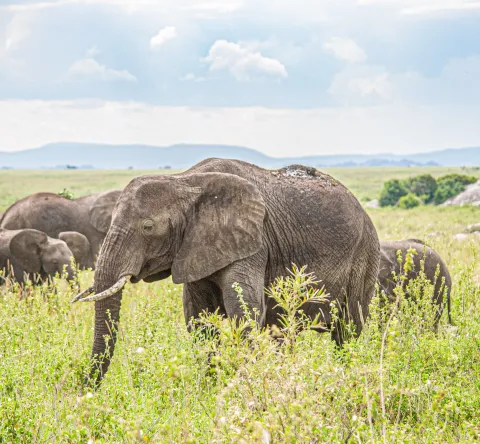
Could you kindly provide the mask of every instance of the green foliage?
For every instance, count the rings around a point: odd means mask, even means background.
[[[458,174],[449,174],[439,178],[437,181],[437,189],[434,195],[434,202],[438,205],[443,203],[447,200],[461,193],[465,190],[466,185],[474,183],[477,181],[477,177]]]
[[[427,203],[433,202],[438,205],[444,202],[448,199],[459,194],[465,190],[465,186],[469,184],[474,183],[478,180],[476,177],[454,173],[443,175],[437,180],[430,174],[424,174],[408,178],[404,180],[392,179],[385,182],[381,192],[379,202],[381,207],[398,205],[400,199],[410,193],[418,197],[422,202]],[[409,205],[417,206],[413,198],[410,196],[402,200],[402,208],[412,208],[412,206],[404,206]]]
[[[65,188],[63,190],[58,193],[60,195],[68,199],[73,200],[74,198],[74,194],[70,191]]]
[[[392,179],[385,182],[382,190],[380,196],[379,203],[381,207],[389,206],[393,206],[397,204],[400,198],[408,194],[408,191],[403,182],[397,179]]]
[[[477,182],[478,178],[475,177],[470,175],[465,175],[456,173],[452,173],[440,177],[437,179],[437,183],[441,183],[443,181],[451,181],[460,183],[464,185],[465,186]]]
[[[434,194],[437,188],[437,182],[434,177],[430,174],[422,174],[405,180],[405,185],[408,190],[415,195],[422,199],[425,203],[429,203],[433,200]]]
[[[185,329],[181,301],[181,288],[168,281],[127,285],[123,299],[119,340],[110,370],[98,392],[82,389],[81,381],[87,370],[93,335],[93,305],[68,303],[74,292],[65,282],[58,279],[54,287],[29,288],[29,294],[20,300],[18,287],[6,284],[0,290],[0,442],[214,442],[284,442],[477,442],[480,438],[480,359],[479,350],[480,324],[478,277],[480,245],[453,244],[445,237],[435,242],[436,250],[453,253],[448,260],[455,284],[453,311],[456,327],[447,326],[444,316],[436,334],[432,328],[435,312],[431,302],[433,287],[422,273],[403,290],[401,283],[413,264],[412,252],[401,258],[403,273],[396,277],[398,285],[390,302],[377,293],[370,307],[370,316],[360,337],[338,351],[328,336],[305,330],[311,322],[298,313],[306,300],[324,302],[324,292],[311,289],[316,280],[302,268],[271,285],[268,292],[285,311],[280,333],[286,340],[281,347],[270,333],[256,329],[255,314],[250,312],[238,283],[235,288],[247,315],[244,320],[234,322],[213,313],[202,317],[218,334],[199,341]],[[387,231],[402,239],[410,234],[421,238],[419,218],[437,221],[439,230],[476,217],[469,209],[422,208],[415,209],[409,218],[398,217],[398,210],[380,210],[376,223],[383,239]],[[80,283],[83,289],[94,279],[92,271],[80,272]]]
[[[398,204],[399,208],[406,209],[410,209],[419,206],[421,203],[420,199],[414,194],[412,193],[408,193],[407,195],[403,196],[399,199]]]
[[[465,186],[460,182],[458,182],[452,179],[444,180],[438,183],[438,186],[434,196],[434,201],[436,205],[440,205],[452,197],[456,196],[461,193],[465,190]]]

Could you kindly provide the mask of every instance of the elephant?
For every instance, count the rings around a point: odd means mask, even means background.
[[[75,259],[76,264],[80,270],[90,269],[94,269],[95,264],[90,244],[87,237],[81,233],[71,231],[59,233],[58,238],[66,243],[68,247],[71,251]]]
[[[224,316],[239,319],[244,317],[242,306],[232,285],[236,282],[242,287],[244,300],[250,309],[262,314],[258,320],[259,327],[279,324],[278,312],[272,309],[276,304],[266,298],[265,288],[279,277],[286,276],[292,265],[307,266],[329,293],[329,301],[321,304],[307,303],[303,311],[311,318],[321,314],[325,328],[340,347],[344,340],[343,329],[334,327],[344,321],[352,321],[358,335],[362,331],[363,321],[368,315],[368,305],[375,292],[380,253],[378,236],[371,220],[352,193],[332,177],[313,168],[295,165],[277,170],[267,170],[239,160],[208,158],[179,174],[169,175],[141,176],[133,179],[123,191],[113,212],[112,223],[100,252],[94,277],[94,285],[71,301],[95,301],[95,318],[91,382],[99,383],[107,371],[115,345],[123,287],[128,282],[152,282],[172,276],[174,284],[183,284],[183,306],[187,329],[192,330],[192,319],[198,319],[203,311],[213,312],[217,310]],[[336,302],[341,320],[332,317],[330,301]],[[108,356],[105,335],[111,337]]]
[[[14,230],[28,228],[39,230],[54,238],[58,238],[61,232],[75,231],[84,235],[89,240],[91,251],[88,261],[93,260],[98,254],[102,243],[110,226],[112,210],[122,190],[113,190],[101,193],[93,194],[75,199],[70,199],[54,193],[41,193],[33,194],[16,202],[7,209],[0,221],[0,228],[10,229]]]
[[[424,271],[427,279],[433,284],[435,284],[433,298],[433,302],[437,307],[434,327],[436,330],[443,311],[445,301],[447,308],[448,322],[452,325],[451,314],[451,300],[452,280],[448,269],[445,263],[437,252],[432,248],[426,245],[423,240],[415,239],[405,239],[407,240],[387,241],[380,241],[381,252],[380,259],[380,266],[378,279],[380,287],[388,296],[393,295],[393,291],[397,284],[393,277],[393,273],[398,276],[402,271],[402,266],[397,259],[397,252],[400,251],[404,262],[409,249],[412,248],[419,254],[413,254],[413,270],[409,271],[403,284],[405,290],[409,281],[417,278],[421,268],[420,262],[424,259]],[[438,265],[439,267],[439,274],[437,278],[435,276]]]
[[[31,278],[32,282],[42,281],[54,276],[57,273],[61,275],[66,270],[68,280],[75,278],[75,270],[71,264],[72,253],[65,242],[61,240],[48,237],[45,233],[32,229],[12,230],[0,229],[0,270],[3,270],[2,275],[2,281],[5,281],[7,276],[14,278],[14,280],[23,285],[27,279],[25,278]],[[13,270],[13,276],[9,275]]]

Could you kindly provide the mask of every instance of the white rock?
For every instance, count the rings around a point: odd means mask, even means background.
[[[480,232],[480,223],[478,223],[474,224],[468,225],[465,231],[467,233],[471,233]]]
[[[378,208],[380,207],[378,199],[374,199],[366,203],[365,206],[367,208]]]
[[[447,200],[442,206],[462,206],[468,204],[476,206],[480,206],[480,180],[475,183],[468,185],[464,191],[458,195]]]

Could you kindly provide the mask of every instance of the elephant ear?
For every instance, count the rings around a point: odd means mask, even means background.
[[[81,233],[71,231],[69,232],[63,232],[59,233],[59,239],[65,242],[72,253],[74,257],[77,264],[81,261],[86,257],[87,257],[90,251],[90,243],[85,235]]]
[[[89,211],[91,224],[100,232],[105,234],[107,233],[111,223],[113,209],[122,191],[120,190],[114,190],[100,193],[91,205]]]
[[[182,243],[172,265],[172,278],[175,283],[187,283],[199,280],[208,276],[236,261],[253,255],[262,247],[263,237],[263,224],[265,216],[265,206],[262,196],[257,188],[246,180],[235,175],[223,173],[200,173],[182,178],[187,186],[195,195],[194,203],[191,207]]]
[[[11,238],[10,245],[10,251],[12,255],[25,272],[32,273],[36,273],[40,272],[42,264],[41,259],[41,250],[48,243],[48,238],[46,234],[37,230],[29,229],[25,229],[20,231]]]

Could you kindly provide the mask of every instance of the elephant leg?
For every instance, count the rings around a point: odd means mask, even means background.
[[[265,272],[267,257],[266,251],[262,251],[251,257],[235,262],[219,272],[214,278],[222,293],[222,298],[226,313],[229,318],[234,318],[241,319],[245,318],[244,304],[246,304],[251,317],[254,318],[261,328],[265,326],[265,296],[264,292]],[[243,303],[240,299],[234,286],[236,282],[242,290]]]
[[[360,243],[349,277],[347,291],[342,303],[337,302],[339,310],[338,314],[339,318],[335,323],[332,333],[332,338],[340,348],[349,337],[349,333],[346,327],[349,323],[352,323],[354,337],[358,337],[361,333],[365,322],[369,315],[369,305],[375,293],[379,264],[377,252],[369,247],[369,238]]]
[[[215,283],[206,280],[202,280],[185,284],[183,290],[183,298],[184,316],[188,331],[191,332],[199,328],[195,321],[198,321],[202,312],[214,313],[218,309],[220,314],[226,315],[225,309],[223,305],[220,290]]]

